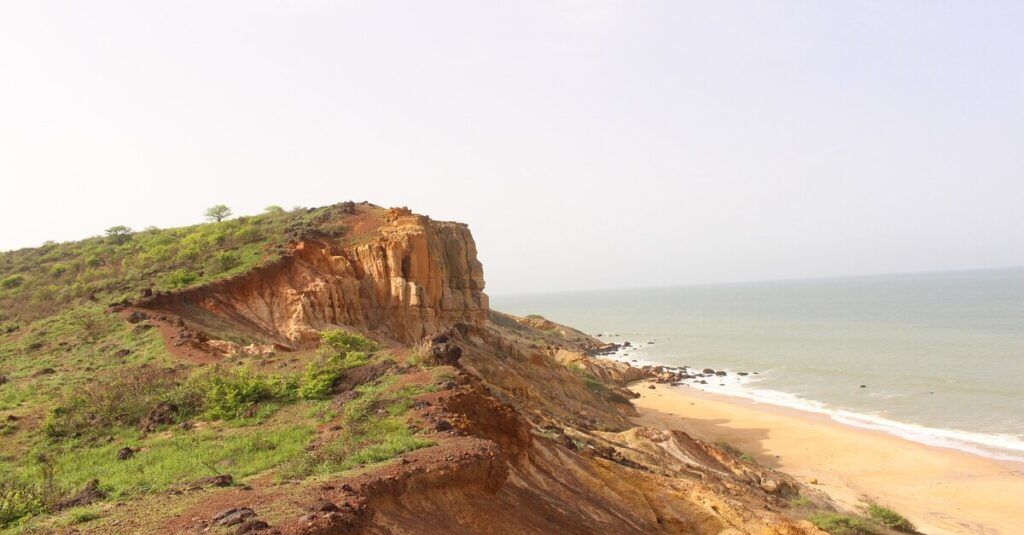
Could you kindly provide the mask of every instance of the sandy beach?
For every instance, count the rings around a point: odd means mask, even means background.
[[[680,429],[696,437],[713,442],[725,442],[750,455],[760,464],[778,469],[804,481],[817,480],[816,486],[829,494],[839,503],[854,508],[866,497],[897,510],[915,523],[921,532],[931,534],[954,534],[1013,535],[1024,534],[1024,463],[993,460],[949,449],[928,446],[883,433],[856,428],[835,422],[826,416],[687,388],[662,385],[650,390],[647,383],[636,383],[631,388],[642,396],[633,401],[640,414],[636,421],[642,425]]]

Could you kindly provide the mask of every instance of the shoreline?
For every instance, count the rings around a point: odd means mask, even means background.
[[[1024,510],[1020,510],[1019,500],[1024,494],[1024,463],[990,458],[956,449],[915,442],[883,431],[863,428],[836,421],[824,414],[686,387],[659,384],[652,390],[650,381],[641,381],[628,387],[642,396],[632,401],[640,415],[633,420],[644,426],[679,429],[708,442],[725,442],[751,456],[762,465],[779,470],[805,482],[818,481],[814,486],[830,495],[841,507],[856,509],[865,496],[895,509],[915,523],[920,531],[931,534],[958,534],[1013,535],[1024,532]]]

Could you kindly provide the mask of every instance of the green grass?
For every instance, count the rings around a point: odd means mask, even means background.
[[[867,516],[877,522],[881,524],[899,531],[910,532],[914,532],[916,527],[907,519],[893,510],[871,502],[866,509]]]
[[[0,455],[21,456],[39,438],[34,432],[45,415],[64,400],[78,393],[87,391],[105,377],[121,371],[139,369],[144,366],[155,372],[168,367],[189,367],[171,357],[155,329],[135,331],[134,326],[123,321],[114,314],[107,314],[100,305],[90,304],[65,310],[55,315],[34,321],[14,332],[0,335],[0,373],[8,378],[8,382],[0,386],[0,421],[5,422],[1,430]],[[6,423],[7,416],[17,416],[18,422]]]
[[[174,485],[221,473],[231,474],[237,481],[276,466],[301,453],[313,434],[311,426],[297,425],[271,428],[218,429],[176,433],[170,438],[157,437],[135,441],[123,440],[100,446],[92,446],[69,443],[55,463],[56,474],[61,485],[69,489],[78,489],[91,479],[99,479],[101,488],[113,499],[121,499],[136,495],[163,491]],[[127,443],[143,450],[126,460],[117,460],[117,452]]]
[[[373,383],[361,385],[356,389],[358,396],[344,405],[342,413],[345,430],[334,441],[304,455],[282,470],[282,477],[289,479],[329,475],[389,460],[403,453],[434,445],[433,441],[415,436],[405,415],[413,405],[412,397],[425,391],[422,386],[407,386],[400,389],[394,389],[395,376],[386,376]]]
[[[102,516],[97,509],[90,507],[82,507],[69,510],[67,514],[69,520],[69,524],[74,525],[85,523],[94,520],[98,519]]]

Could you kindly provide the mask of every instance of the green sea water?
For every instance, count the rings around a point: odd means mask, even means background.
[[[1000,458],[1024,460],[1024,269],[934,273],[548,294],[491,296],[491,307],[518,315],[538,314],[615,342],[629,341],[633,347],[614,356],[625,361],[729,370],[729,375],[702,385],[690,380],[688,386],[827,414],[840,422],[889,432],[913,440]],[[752,372],[746,377],[737,376],[738,371]]]

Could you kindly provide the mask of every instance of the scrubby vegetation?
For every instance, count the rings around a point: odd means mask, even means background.
[[[396,377],[389,375],[369,384],[360,385],[356,390],[357,397],[344,405],[343,416],[344,431],[324,447],[305,454],[297,459],[282,472],[284,476],[293,478],[333,473],[387,460],[406,452],[432,445],[432,441],[416,437],[410,429],[405,413],[412,407],[412,396],[424,392],[420,386],[410,386],[396,390],[392,388]]]
[[[809,517],[810,521],[818,528],[832,535],[883,535],[891,533],[895,530],[899,532],[915,533],[915,528],[906,518],[892,510],[874,503],[870,503],[862,510],[866,516],[861,516],[832,512],[818,512]]]
[[[899,531],[910,532],[914,532],[916,527],[907,519],[893,510],[875,503],[869,503],[866,509],[868,517],[881,524]]]
[[[150,330],[138,331],[96,306],[75,309],[30,324],[16,340],[5,338],[0,346],[0,364],[27,383],[24,389],[4,385],[0,393],[0,410],[31,407],[44,410],[34,431],[21,431],[13,424],[5,427],[16,439],[3,442],[0,454],[0,528],[17,525],[37,515],[58,510],[61,503],[93,479],[99,479],[99,490],[109,499],[124,499],[171,489],[199,478],[227,473],[239,480],[280,466],[279,477],[291,480],[338,472],[386,460],[405,452],[433,444],[412,431],[407,411],[412,407],[412,397],[425,391],[419,385],[396,386],[396,376],[387,374],[355,388],[348,402],[335,409],[331,401],[346,373],[365,366],[389,367],[392,357],[367,338],[340,330],[323,332],[321,346],[302,369],[272,373],[249,366],[172,366],[158,337]],[[50,361],[61,381],[47,382],[51,374],[37,375],[39,363],[24,358],[25,354],[45,353],[52,348],[65,352]],[[322,447],[308,449],[319,424],[340,417],[342,430]],[[98,363],[97,347],[118,348],[131,347],[121,359]],[[63,515],[69,524],[94,521],[95,510],[87,508]],[[90,380],[75,382],[66,373],[71,368],[89,372]]]
[[[225,219],[231,212],[219,210],[211,217],[212,223],[169,229],[150,228],[136,233],[122,225],[107,228],[105,235],[76,242],[45,244],[41,247],[0,253],[0,322],[22,325],[62,309],[92,302],[106,303],[136,297],[142,289],[168,290],[211,281],[247,271],[256,266],[279,258],[287,242],[314,232],[339,235],[345,230],[330,223],[338,205],[315,209],[273,210],[254,216]]]
[[[737,458],[744,461],[756,464],[756,460],[748,454],[726,442],[717,442],[714,444],[724,451]]]
[[[588,389],[597,396],[607,401],[615,403],[628,404],[629,402],[626,398],[610,389],[603,382],[596,378],[593,374],[577,364],[570,364],[568,367],[572,372],[581,378]]]
[[[879,530],[878,526],[867,520],[859,517],[845,514],[829,512],[824,512],[813,515],[809,520],[818,528],[832,535],[879,535],[884,532]]]

